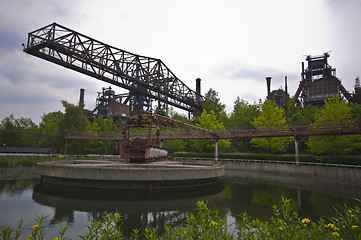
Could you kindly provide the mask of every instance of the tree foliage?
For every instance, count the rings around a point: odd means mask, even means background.
[[[65,144],[65,135],[70,134],[91,134],[95,135],[101,133],[113,133],[120,132],[122,127],[122,123],[114,123],[112,118],[107,119],[100,116],[95,118],[91,124],[83,113],[83,105],[75,105],[62,100],[62,103],[65,109],[64,113],[59,111],[47,113],[42,116],[42,120],[38,126],[28,118],[16,118],[12,115],[3,119],[0,125],[0,143],[10,146],[28,146],[51,147],[56,148],[58,152],[63,152]],[[102,154],[111,154],[115,146],[115,142],[110,140],[71,140],[68,144],[68,154],[87,154],[91,153]]]
[[[224,123],[227,129],[228,128],[234,129],[233,128],[242,129],[253,128],[252,123],[257,116],[259,115],[260,111],[260,104],[250,104],[246,101],[237,97],[234,103],[233,111],[231,113]],[[247,152],[250,147],[250,139],[246,139],[231,139],[231,147],[230,147],[232,151],[236,151]]]
[[[210,130],[215,131],[224,130],[224,126],[223,123],[219,122],[216,115],[214,111],[212,109],[208,114],[206,110],[205,109],[202,114],[198,119],[199,123],[196,123],[196,126]],[[202,152],[213,152],[215,148],[215,140],[191,140],[190,143],[192,147],[195,151]],[[218,141],[218,143],[219,149],[222,150],[227,149],[230,145],[230,141],[228,140],[222,139]]]
[[[361,137],[359,136],[336,135],[334,136],[313,136],[309,138],[308,145],[310,148],[312,153],[317,154],[336,154],[338,155],[347,153],[352,151],[361,147]],[[351,123],[355,120],[352,119],[352,109],[345,100],[340,99],[338,96],[334,96],[325,101],[325,104],[322,108],[320,113],[315,115],[315,120],[313,124],[314,126],[321,125],[346,124]]]
[[[297,104],[294,99],[287,99],[284,110],[278,107],[271,101],[250,104],[238,96],[234,103],[233,110],[228,116],[225,111],[225,105],[221,103],[218,93],[214,89],[209,89],[202,104],[204,111],[200,117],[192,120],[183,115],[178,113],[171,108],[167,114],[173,119],[214,131],[222,130],[230,128],[245,129],[254,127],[258,129],[282,127],[288,125],[306,125],[311,122],[315,125],[321,125],[337,123],[348,123],[361,120],[361,105],[347,102],[335,96],[326,101],[323,109],[310,105],[303,108]],[[89,122],[83,112],[83,105],[75,105],[63,100],[64,111],[51,112],[43,115],[41,122],[38,126],[28,118],[15,118],[13,114],[4,118],[0,124],[0,144],[11,146],[32,146],[55,147],[58,152],[63,152],[66,134],[87,134],[94,135],[120,132],[122,128],[122,122],[115,122],[110,118],[98,117]],[[310,152],[317,154],[338,154],[357,153],[361,151],[361,136],[339,136],[299,137],[299,147],[301,151]],[[282,153],[286,151],[293,151],[292,138],[255,138],[251,140],[245,139],[219,140],[219,147],[221,151],[229,151],[246,152],[254,149],[272,153]],[[112,154],[116,142],[110,140],[70,140],[68,146],[68,154]],[[163,142],[163,147],[168,150],[173,151],[213,152],[215,147],[215,140],[173,140]],[[182,131],[182,129],[172,129],[172,131]],[[168,130],[162,130],[163,134]]]
[[[218,92],[217,92],[211,88],[206,92],[205,96],[205,100],[201,103],[203,110],[209,113],[211,112],[212,110],[217,117],[217,119],[224,118],[226,117],[226,114],[225,109],[226,105],[221,103],[220,99],[218,96]]]
[[[38,127],[30,118],[26,118],[20,117],[22,118],[16,119],[12,113],[9,117],[5,117],[1,122],[0,143],[5,144],[9,146],[36,146],[37,142],[38,135],[36,134],[38,131]]]
[[[286,119],[283,112],[283,109],[279,108],[274,102],[270,101],[266,101],[262,106],[262,110],[259,116],[253,120],[253,125],[258,129],[273,128],[282,127],[286,126]],[[287,147],[294,139],[287,137],[273,137],[271,138],[254,138],[250,141],[255,147],[266,151],[272,153],[281,153],[285,151]]]
[[[229,128],[250,128],[255,118],[259,116],[260,112],[259,105],[254,103],[255,104],[250,104],[246,101],[237,97],[236,101],[234,103],[234,107],[232,112],[230,115],[226,125]]]

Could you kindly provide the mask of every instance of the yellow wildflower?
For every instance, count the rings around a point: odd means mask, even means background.
[[[283,227],[281,227],[277,228],[281,231],[283,230]]]
[[[356,225],[352,225],[351,229],[354,229],[359,227]]]
[[[335,228],[335,225],[332,223],[328,223],[330,224],[325,225],[325,227],[329,227],[333,229]]]
[[[351,218],[355,217],[355,215],[350,215]]]
[[[304,224],[310,223],[310,220],[308,218],[304,218],[300,221]]]
[[[352,213],[352,210],[347,210],[348,213]]]
[[[39,225],[35,225],[31,228],[34,230],[39,227]]]
[[[31,236],[30,234],[27,238],[27,240],[32,240],[33,238],[32,234]]]
[[[339,237],[341,235],[337,232],[333,232],[332,235],[336,237]]]
[[[210,222],[209,224],[210,228],[212,226],[217,226],[217,223],[214,221]]]
[[[52,240],[61,240],[61,239],[57,237]]]
[[[341,230],[340,229],[336,227],[333,228],[334,230],[335,231]]]

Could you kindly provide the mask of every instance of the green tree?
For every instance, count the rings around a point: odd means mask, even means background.
[[[304,108],[303,113],[305,122],[303,123],[308,124],[315,121],[315,117],[316,115],[320,113],[321,109],[318,107],[314,106],[310,104]]]
[[[309,138],[308,145],[310,148],[312,153],[317,154],[336,154],[338,155],[347,153],[352,151],[361,147],[361,137],[359,136],[333,135],[335,136],[313,136]],[[325,101],[325,104],[322,108],[320,113],[315,115],[315,120],[313,124],[315,126],[319,125],[346,124],[353,122],[352,115],[352,108],[348,105],[346,101],[341,99],[337,96],[334,96]]]
[[[59,124],[59,133],[63,136],[70,134],[79,134],[84,133],[88,130],[89,123],[88,119],[84,116],[83,111],[83,105],[79,105],[77,106],[68,102],[63,100],[62,105],[64,106],[65,110],[64,116],[62,120]],[[74,154],[83,154],[88,144],[88,140],[71,140],[68,144],[67,149],[67,153]]]
[[[90,139],[88,142],[86,153],[95,154],[104,154],[104,144],[103,140]],[[95,121],[87,126],[87,131],[92,134],[91,135],[95,136],[99,136],[101,129],[98,124],[97,121]]]
[[[286,104],[287,109],[286,120],[288,125],[295,126],[301,126],[308,125],[312,122],[314,121],[314,117],[316,113],[320,111],[320,108],[317,107],[309,104],[304,108],[299,104],[298,104],[294,98],[288,98]],[[299,151],[302,152],[309,152],[309,148],[307,144],[309,137],[307,136],[300,136],[299,138],[298,136]],[[294,148],[294,147],[291,143],[288,150],[293,152]]]
[[[94,119],[91,130],[93,133],[97,133],[101,132],[101,134],[111,134],[120,133],[122,129],[122,122],[114,122],[114,118],[103,118],[102,116],[98,116],[98,117]],[[98,146],[97,154],[112,154],[114,149],[115,149],[115,142],[112,140],[101,140],[100,144],[100,140],[98,140],[98,144],[102,145],[102,147]],[[96,123],[99,128],[98,130],[96,126],[96,125],[93,125]]]
[[[316,113],[317,113],[321,110],[318,107],[308,104],[304,109],[301,105],[297,104],[296,100],[294,98],[290,98],[287,100],[287,104],[286,106],[287,110],[287,114],[286,119],[288,124],[295,125],[306,125],[314,121],[314,117]]]
[[[188,140],[164,140],[163,143],[163,148],[170,152],[168,153],[174,154],[174,152],[179,151],[185,151]],[[168,117],[180,122],[182,122],[188,124],[192,124],[191,120],[189,120],[186,116],[181,114],[177,112],[171,107],[168,112]],[[171,131],[173,131],[177,132],[177,131],[181,132],[183,131],[182,127],[177,127],[173,126]],[[168,131],[168,129],[161,129],[161,133]]]
[[[224,123],[227,128],[233,128],[242,129],[251,128],[254,119],[260,114],[259,105],[255,103],[254,104],[250,104],[246,101],[237,97],[234,103],[234,107],[232,112],[229,117]],[[250,144],[250,139],[231,139],[231,146],[232,150],[241,151],[248,151]]]
[[[352,119],[354,119],[356,121],[360,121],[361,119],[361,104],[353,103],[348,103],[348,104],[351,109],[351,113]]]
[[[290,98],[286,100],[288,101],[287,102],[286,106],[287,110],[287,123],[294,125],[298,124],[299,125],[304,123],[308,120],[305,119],[304,113],[304,109],[301,105],[297,104],[295,99],[294,98]]]
[[[227,123],[226,127],[231,128],[247,128],[251,127],[254,120],[254,119],[260,115],[259,105],[255,104],[250,104],[246,101],[237,97],[236,101],[234,103],[234,107],[232,112]]]
[[[279,108],[274,102],[270,101],[266,101],[262,106],[262,110],[259,116],[253,121],[253,125],[258,129],[283,127],[286,126],[286,119],[284,115],[283,109]],[[252,138],[251,143],[257,148],[262,149],[268,152],[273,153],[281,153],[286,151],[287,147],[293,140],[293,138],[287,137],[273,137],[271,138]]]
[[[163,143],[163,148],[170,152],[170,153],[174,154],[174,152],[178,151],[182,151],[186,150],[186,146],[187,142],[184,140],[164,140]]]
[[[223,123],[219,122],[216,115],[214,111],[212,109],[208,114],[206,110],[204,110],[202,114],[198,119],[199,123],[196,123],[196,126],[210,130],[215,131],[225,130]],[[201,152],[213,152],[215,148],[215,140],[193,140],[188,142],[193,146],[193,150]],[[220,139],[218,142],[219,149],[222,150],[228,149],[230,145],[230,141],[225,139]]]
[[[38,127],[30,118],[26,118],[20,117],[22,118],[16,119],[12,113],[10,116],[4,118],[1,122],[1,128],[2,130],[0,134],[0,142],[7,145],[12,146],[36,146],[39,137],[38,132]]]
[[[49,146],[54,147],[58,149],[62,148],[64,144],[64,136],[59,134],[59,125],[65,115],[62,112],[58,111],[56,112],[52,112],[45,114],[44,113],[42,117],[42,121],[39,125],[39,129],[41,133],[41,137],[39,141],[39,145],[42,146]]]
[[[211,88],[206,92],[205,96],[205,100],[201,102],[201,104],[203,108],[203,110],[209,113],[211,112],[209,111],[213,111],[217,117],[218,120],[223,119],[226,117],[225,106],[226,108],[225,104],[222,104],[219,97],[218,96],[218,92],[217,92]]]
[[[39,130],[38,126],[29,118],[20,118],[20,125],[23,126],[24,129],[24,133],[21,138],[21,144],[24,146],[38,146],[38,142],[40,137]]]

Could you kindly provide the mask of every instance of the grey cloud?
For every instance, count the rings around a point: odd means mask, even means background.
[[[246,78],[251,79],[258,82],[265,82],[265,78],[268,77],[272,77],[273,81],[273,85],[278,87],[278,85],[284,85],[284,80],[286,75],[289,83],[290,80],[293,83],[297,82],[297,86],[300,79],[300,74],[294,73],[287,73],[274,69],[261,68],[259,69],[247,68],[243,68],[228,66],[229,67],[224,67],[224,68],[217,71],[217,74],[221,75],[222,77],[230,79],[235,81],[239,81]]]
[[[21,104],[25,105],[30,104],[36,104],[53,103],[58,101],[58,100],[42,92],[40,88],[36,92],[37,88],[35,86],[32,90],[24,91],[20,86],[18,87],[14,87],[10,89],[5,89],[0,91],[0,101],[1,103],[16,104]]]
[[[361,7],[361,2],[358,0],[327,0],[327,3],[337,5],[349,5]]]
[[[12,31],[5,29],[1,29],[0,27],[0,37],[1,41],[0,48],[0,53],[1,55],[1,51],[8,51],[12,49],[21,49],[21,45],[24,41],[24,39],[18,34]]]

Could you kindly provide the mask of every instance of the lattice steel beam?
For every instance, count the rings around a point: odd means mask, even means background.
[[[139,96],[145,96],[158,101],[163,104],[168,104],[187,111],[191,112],[195,109],[201,110],[202,109],[197,99],[202,99],[202,96],[196,96],[196,92],[192,90],[176,77],[166,65],[159,59],[147,57],[131,53],[108,45],[65,27],[55,23],[49,25],[29,33],[27,44],[24,49],[24,52],[87,75],[109,83],[129,90],[134,95]]]

